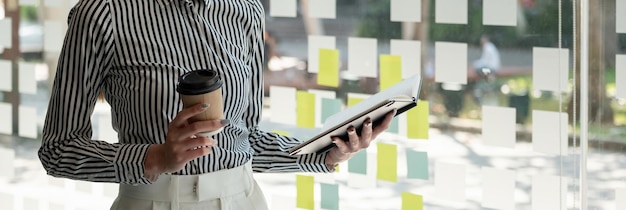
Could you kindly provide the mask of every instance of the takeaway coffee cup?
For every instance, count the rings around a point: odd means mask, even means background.
[[[223,111],[222,92],[221,94],[222,81],[215,70],[201,70],[196,70],[186,73],[179,77],[179,83],[177,87],[177,90],[181,97],[184,109],[202,103],[210,105],[204,112],[189,119],[189,123],[206,120],[224,119]],[[209,132],[196,134],[209,137],[220,132],[223,128]]]

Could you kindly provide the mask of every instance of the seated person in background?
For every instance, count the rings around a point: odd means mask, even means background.
[[[495,73],[500,67],[500,55],[496,46],[490,41],[489,36],[483,35],[480,40],[481,42],[482,54],[480,58],[473,63],[473,67],[478,75],[479,79],[486,77]]]

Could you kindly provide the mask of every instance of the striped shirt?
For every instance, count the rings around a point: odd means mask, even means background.
[[[291,156],[286,151],[300,142],[296,139],[259,130],[258,125],[261,118],[263,91],[262,69],[263,51],[264,11],[259,0],[160,0],[146,1],[124,0],[82,0],[69,12],[68,29],[59,61],[43,132],[42,146],[39,150],[40,160],[49,175],[87,181],[135,184],[147,184],[151,182],[144,177],[144,160],[149,145],[164,143],[169,123],[183,107],[175,88],[179,75],[197,69],[216,69],[224,82],[222,89],[225,117],[232,122],[219,134],[212,137],[218,142],[210,154],[191,161],[180,171],[173,174],[189,175],[206,173],[240,166],[252,160],[254,172],[329,172],[329,168],[324,164],[326,154]],[[113,127],[118,132],[119,142],[113,144],[100,140],[92,139],[92,126],[90,120],[99,92],[103,92],[111,107]]]

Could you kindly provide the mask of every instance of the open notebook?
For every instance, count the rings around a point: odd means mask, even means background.
[[[368,117],[372,119],[374,127],[381,123],[385,115],[395,109],[397,109],[396,116],[416,106],[417,104],[422,80],[419,75],[415,75],[398,83],[393,86],[370,97],[354,106],[348,108],[331,116],[325,121],[320,133],[312,138],[294,147],[289,151],[291,155],[296,155],[312,153],[323,153],[335,146],[332,142],[331,137],[338,136],[347,141],[347,128],[351,125],[356,128],[359,134],[363,123]]]

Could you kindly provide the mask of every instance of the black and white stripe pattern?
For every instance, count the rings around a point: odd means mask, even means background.
[[[175,88],[178,76],[191,70],[211,68],[217,70],[224,81],[223,93],[225,117],[232,121],[215,139],[219,142],[210,155],[192,161],[176,174],[201,174],[240,166],[252,159],[255,172],[329,172],[324,163],[325,155],[307,155],[296,157],[289,156],[286,151],[299,142],[295,139],[258,130],[257,125],[261,117],[263,91],[262,70],[264,17],[262,5],[256,0],[163,0],[145,1],[123,0],[83,0],[70,11],[69,25],[59,62],[43,133],[43,142],[39,155],[44,167],[50,175],[88,181],[128,183],[150,183],[143,176],[143,160],[150,144],[164,143],[168,124],[183,107]],[[98,94],[101,90],[112,107],[113,125],[118,132],[119,143],[113,144],[93,139],[90,119]]]

